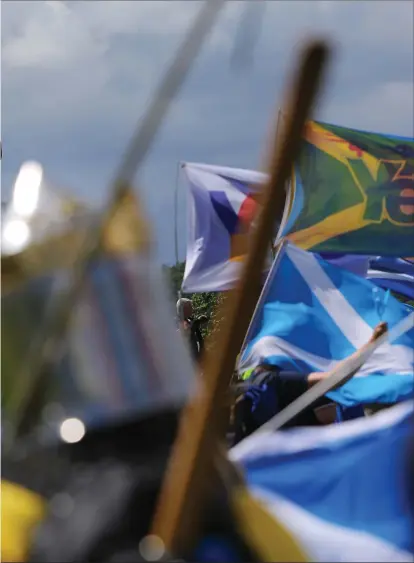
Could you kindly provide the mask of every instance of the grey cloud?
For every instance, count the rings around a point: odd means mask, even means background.
[[[159,242],[160,259],[173,261],[173,198],[177,161],[198,161],[250,168],[260,166],[265,142],[273,125],[277,106],[281,104],[289,69],[302,38],[321,30],[337,44],[337,55],[330,70],[328,84],[317,114],[319,118],[342,125],[397,134],[413,135],[413,21],[411,3],[395,2],[268,2],[252,69],[243,74],[230,73],[230,57],[243,3],[233,2],[229,4],[164,125],[140,178],[140,185]],[[196,2],[84,2],[68,3],[70,12],[39,2],[2,2],[2,97],[3,109],[2,138],[4,143],[3,186],[9,184],[23,159],[39,158],[53,180],[91,201],[102,201],[113,170],[166,64],[199,6]],[[185,207],[185,189],[180,188],[180,232],[184,235]],[[39,21],[43,21],[41,49],[32,43],[39,34]],[[58,52],[45,55],[46,48],[52,49],[59,42]]]

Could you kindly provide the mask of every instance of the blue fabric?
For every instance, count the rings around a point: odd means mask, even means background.
[[[252,383],[243,396],[243,400],[250,402],[250,414],[256,428],[262,425],[274,416],[281,410],[306,391],[308,387],[307,380],[307,374],[292,372],[267,372],[265,381],[258,384],[254,383],[254,377],[251,377]],[[311,412],[311,417],[306,410],[297,420],[302,424],[314,424],[316,420]]]
[[[414,300],[414,277],[412,281],[400,280],[391,279],[384,276],[384,277],[372,279],[372,282],[384,289],[388,289],[409,299]]]
[[[369,256],[361,255],[357,255],[333,253],[320,253],[319,255],[322,259],[335,265],[339,267],[347,270],[361,276],[362,277],[366,277],[370,262]]]
[[[376,353],[370,357],[369,372],[363,377],[354,377],[340,388],[327,394],[330,399],[347,407],[375,402],[390,403],[410,399],[414,394],[414,355],[410,353],[414,347],[414,319],[408,319],[412,309],[396,300],[392,295],[368,281],[350,272],[326,262],[316,255],[301,250],[288,243],[273,264],[259,302],[246,339],[246,346],[241,355],[239,369],[243,370],[264,362],[278,366],[284,370],[295,370],[305,373],[330,369],[333,362],[345,359],[366,343],[371,333],[364,337],[360,335],[357,324],[373,329],[382,321],[387,322],[390,331],[403,321],[407,321],[407,325],[400,335],[392,341],[387,357]],[[338,298],[330,297],[334,291],[340,294],[346,306],[338,305]],[[388,369],[384,371],[384,360],[388,358]]]
[[[344,407],[340,405],[337,405],[337,417],[336,422],[341,422],[358,418],[365,416],[364,407],[360,405],[358,405],[351,407]]]
[[[279,410],[279,402],[275,388],[265,383],[261,385],[251,385],[248,390],[244,395],[244,399],[251,400],[251,412],[256,425],[260,426],[274,416]]]
[[[319,256],[324,260],[332,264],[368,279],[374,284],[384,289],[393,291],[409,299],[414,299],[414,266],[413,262],[401,258],[385,257],[373,257],[358,255],[335,253],[320,253]]]
[[[228,540],[221,536],[209,536],[202,539],[196,549],[192,560],[202,563],[233,563],[241,558],[235,546]]]
[[[401,416],[390,419],[390,410],[378,415],[332,427],[335,431],[330,440],[318,439],[318,432],[326,436],[327,429],[304,429],[255,437],[243,453],[243,443],[236,447],[232,459],[242,465],[249,486],[270,494],[275,494],[288,500],[322,520],[346,528],[369,533],[403,550],[411,552],[413,548],[413,524],[407,501],[409,478],[407,463],[408,449],[413,430],[412,404],[394,407]],[[357,423],[360,432],[346,431],[348,427],[353,429]],[[380,425],[377,417],[388,422]]]
[[[389,271],[387,272],[406,274],[414,277],[414,263],[408,260],[403,259],[399,258],[385,257],[375,257],[370,259],[370,268],[381,271]]]
[[[368,277],[374,283],[382,288],[391,290],[409,299],[414,299],[414,263],[408,260],[399,258],[383,257],[373,257],[370,262],[370,269],[368,272]]]

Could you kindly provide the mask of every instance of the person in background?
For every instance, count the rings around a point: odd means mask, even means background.
[[[328,374],[314,373],[307,374],[283,371],[276,366],[262,363],[253,372],[247,380],[239,386],[240,392],[235,402],[233,419],[234,423],[234,442],[238,442],[256,430],[306,391],[311,386]],[[314,426],[334,422],[336,415],[336,407],[325,398],[321,398],[312,408],[305,409],[287,424],[285,428],[297,426]]]
[[[177,302],[176,306],[180,329],[189,343],[191,355],[195,362],[199,362],[204,349],[204,339],[201,330],[201,324],[207,321],[206,317],[195,318],[194,315],[193,304],[191,300],[187,298],[180,298]]]
[[[330,372],[314,372],[309,374],[283,370],[276,366],[262,362],[253,371],[246,381],[238,386],[240,390],[234,406],[233,416],[234,432],[234,438],[235,444],[253,432],[290,404],[315,384],[331,375]],[[312,407],[305,409],[283,427],[287,428],[297,426],[314,426],[330,424],[338,421],[338,412],[337,405],[325,397],[321,397]],[[364,415],[363,406],[354,408],[352,413],[345,410],[340,418],[344,419],[350,419]],[[383,330],[384,322],[375,329],[371,340],[375,339],[377,331]]]

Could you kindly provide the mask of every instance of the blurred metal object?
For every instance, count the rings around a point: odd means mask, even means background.
[[[121,423],[129,419],[138,420],[161,409],[173,408],[187,400],[192,382],[192,367],[180,336],[176,331],[161,273],[156,263],[144,256],[126,253],[118,256],[103,256],[89,267],[81,296],[72,313],[65,339],[54,365],[49,365],[43,374],[41,393],[31,397],[30,408],[21,421],[21,433],[43,444],[53,442],[77,443],[88,431]],[[20,387],[19,375],[32,341],[53,297],[64,296],[69,282],[69,275],[64,271],[30,280],[2,299],[3,348],[2,352],[3,407],[6,417],[12,420],[16,406],[16,388]],[[165,340],[160,337],[163,332],[168,336]]]
[[[28,223],[35,213],[39,203],[40,191],[43,173],[41,167],[36,163],[28,162],[23,165],[20,170],[16,179],[13,190],[12,197],[7,209],[1,231],[1,251],[2,255],[11,255],[16,254],[32,243],[32,234]]]
[[[86,208],[81,203],[55,189],[45,178],[42,166],[36,162],[28,161],[21,166],[15,181],[10,202],[7,204],[1,228],[1,256],[7,256],[19,254],[30,246],[73,227],[75,218]]]
[[[53,299],[46,315],[45,321],[39,329],[36,342],[34,342],[20,377],[20,386],[12,400],[13,406],[11,423],[17,434],[31,399],[47,366],[53,364],[69,323],[70,315],[81,293],[85,277],[90,263],[99,256],[105,243],[105,238],[109,236],[116,248],[118,241],[109,235],[117,221],[126,238],[139,247],[137,251],[146,253],[149,248],[149,230],[139,201],[134,198],[131,187],[134,176],[148,153],[167,112],[185,79],[204,41],[216,20],[226,0],[207,0],[200,11],[194,24],[185,38],[172,64],[165,74],[148,110],[130,144],[115,176],[108,205],[97,226],[90,228],[71,271],[70,287],[63,299]]]
[[[20,168],[14,184],[10,201],[5,204],[2,213],[1,233],[2,295],[15,288],[29,279],[60,268],[71,267],[84,241],[87,228],[96,220],[97,213],[78,200],[68,195],[51,183],[45,175],[42,166],[36,162],[25,162]]]

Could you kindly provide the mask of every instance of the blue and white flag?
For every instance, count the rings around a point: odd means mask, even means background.
[[[370,257],[363,255],[344,254],[336,253],[320,253],[319,256],[324,260],[330,263],[347,270],[352,272],[362,277],[366,277],[369,268],[370,262]]]
[[[182,168],[189,187],[186,265],[182,287],[182,292],[191,293],[228,290],[234,286],[240,274],[241,263],[247,251],[249,231],[257,209],[257,190],[266,179],[266,175],[254,171],[194,163],[184,163]]]
[[[414,276],[414,263],[410,260],[399,258],[376,256],[378,257],[371,257],[370,262],[370,267],[374,269],[391,272],[405,274],[410,276]]]
[[[367,272],[367,278],[380,287],[393,291],[409,299],[414,300],[414,265],[411,261],[397,258],[379,257],[375,257],[370,260],[370,266]]]
[[[303,373],[329,370],[369,341],[375,326],[383,320],[389,325],[389,338],[387,342],[379,346],[353,378],[340,388],[329,393],[328,397],[344,406],[373,403],[392,403],[412,397],[414,392],[414,314],[412,309],[393,298],[390,293],[374,285],[370,281],[324,261],[318,256],[285,242],[275,260],[260,298],[245,341],[238,370],[243,371],[265,362],[290,370],[295,369]]]
[[[409,299],[414,299],[414,263],[405,259],[389,257],[371,257],[362,255],[323,253],[319,253],[320,257],[330,263],[366,278],[370,280],[376,285],[399,294]]]
[[[242,441],[229,452],[230,459],[243,467],[249,490],[293,536],[312,561],[325,562],[390,562],[413,562],[413,534],[414,524],[409,503],[409,478],[408,457],[409,441],[413,439],[413,403],[409,401],[372,416],[325,427],[295,429],[282,432],[257,434]]]
[[[411,275],[383,271],[370,268],[367,273],[367,279],[371,280],[376,285],[385,289],[388,289],[396,293],[409,299],[414,300],[414,276],[409,276]]]

